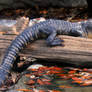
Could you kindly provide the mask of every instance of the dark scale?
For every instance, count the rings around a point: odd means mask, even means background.
[[[62,46],[62,42],[63,40],[56,37],[57,34],[63,34],[77,36],[83,37],[85,33],[86,34],[90,31],[91,33],[92,25],[92,20],[90,20],[79,22],[72,23],[67,21],[61,20],[57,20],[49,19],[43,22],[38,23],[34,25],[33,26],[26,29],[18,36],[16,37],[14,41],[12,41],[12,42],[8,49],[7,50],[1,65],[0,66],[0,87],[3,84],[6,79],[7,75],[8,77],[9,71],[10,71],[13,64],[17,57],[19,52],[30,42],[30,43],[40,38],[41,36],[41,35],[45,34],[47,38],[46,41],[47,45],[50,46]]]

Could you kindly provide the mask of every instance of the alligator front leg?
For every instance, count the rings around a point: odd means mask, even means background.
[[[57,30],[53,27],[44,27],[46,28],[42,28],[40,31],[40,32],[45,34],[49,36],[48,37],[46,40],[47,45],[50,46],[63,46],[63,43],[62,45],[63,40],[59,39],[61,38],[56,37],[57,33]]]

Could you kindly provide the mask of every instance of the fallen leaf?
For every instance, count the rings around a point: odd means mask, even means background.
[[[44,85],[44,83],[41,79],[37,79],[37,83],[41,84],[39,85]]]
[[[70,71],[67,73],[72,74],[76,73],[76,70],[74,70]]]
[[[22,91],[29,92],[27,91],[32,92],[34,91],[27,89],[26,89],[15,89],[18,91]]]
[[[82,79],[81,78],[73,77],[72,76],[72,80],[78,81],[82,81]]]
[[[70,86],[60,85],[62,86],[58,86],[61,88],[73,88]]]

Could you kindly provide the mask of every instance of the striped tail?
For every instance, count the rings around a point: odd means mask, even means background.
[[[37,29],[33,29],[30,27],[26,29],[25,28],[24,32],[23,32],[18,36],[16,38],[11,44],[8,49],[4,57],[4,58],[0,67],[0,86],[2,86],[2,85],[6,79],[8,75],[10,70],[11,70],[12,66],[18,55],[18,54],[20,51],[21,50],[30,42],[34,40],[37,36],[38,31],[35,30]]]

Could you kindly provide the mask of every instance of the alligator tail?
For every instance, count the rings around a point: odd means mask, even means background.
[[[37,35],[38,31],[35,31],[37,30],[33,28],[32,30],[32,27],[30,27],[26,29],[25,28],[24,32],[23,32],[18,36],[16,37],[14,41],[13,40],[7,51],[5,55],[1,65],[0,66],[0,86],[2,86],[2,83],[3,85],[8,75],[10,70],[11,70],[13,64],[17,57],[19,52],[30,42],[34,40],[36,37],[37,39]]]

